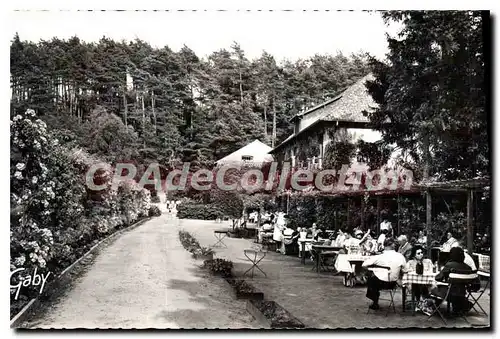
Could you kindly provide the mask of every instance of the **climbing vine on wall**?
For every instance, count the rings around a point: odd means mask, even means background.
[[[341,169],[343,164],[350,166],[351,162],[356,150],[356,146],[350,142],[342,141],[344,142],[331,142],[327,145],[325,149],[325,153],[323,161],[324,168],[327,168],[339,170]]]
[[[359,162],[364,162],[372,169],[380,168],[388,162],[390,155],[391,151],[388,147],[383,147],[381,144],[376,142],[372,143],[359,140],[356,144],[357,149],[357,153],[356,155]]]

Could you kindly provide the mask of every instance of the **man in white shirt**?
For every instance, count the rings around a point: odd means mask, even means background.
[[[373,268],[370,270],[374,273],[369,276],[367,283],[367,290],[366,297],[374,302],[368,307],[375,310],[379,308],[378,302],[380,294],[380,290],[385,289],[393,289],[400,276],[401,271],[406,266],[406,261],[403,255],[395,251],[395,246],[394,239],[390,238],[386,238],[384,245],[384,251],[382,254],[373,256],[365,261],[362,266],[366,268],[373,265],[387,267],[391,269],[389,270],[382,268]]]
[[[460,248],[464,249],[464,257],[465,255],[464,263],[470,267],[472,271],[477,271],[477,268],[475,263],[473,259],[467,252],[464,245],[461,241],[455,241],[451,246],[451,248],[456,247],[462,247]]]

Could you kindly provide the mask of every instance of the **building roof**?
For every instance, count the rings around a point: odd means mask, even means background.
[[[217,164],[230,163],[245,162],[242,160],[242,156],[251,156],[254,158],[249,162],[262,162],[273,161],[273,155],[268,154],[272,149],[272,148],[258,140],[254,140],[254,141],[221,159],[216,162]]]
[[[326,101],[294,116],[291,121],[302,118],[302,117],[319,109],[325,108],[325,114],[320,118],[321,120],[338,121],[369,122],[368,118],[363,115],[363,111],[370,111],[377,107],[377,105],[371,96],[367,91],[365,84],[367,80],[373,80],[374,76],[370,73],[357,81],[334,98]]]
[[[369,74],[358,81],[350,87],[345,90],[340,96],[340,98],[327,105],[326,110],[329,112],[320,120],[333,121],[370,122],[368,118],[364,116],[363,112],[372,112],[377,106],[372,97],[368,92],[365,85],[366,81],[374,79],[373,75]]]
[[[304,132],[316,125],[323,122],[333,122],[338,121],[362,123],[369,123],[369,119],[364,116],[363,112],[371,112],[378,106],[368,92],[365,85],[366,81],[375,79],[372,74],[368,74],[346,89],[338,96],[293,117],[291,121],[301,119],[306,115],[322,108],[325,112],[319,116],[316,121],[311,124],[297,133],[291,135],[283,142],[270,152],[271,153],[280,148]]]

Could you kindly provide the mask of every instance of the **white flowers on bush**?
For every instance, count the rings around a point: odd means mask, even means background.
[[[14,177],[19,180],[23,178],[22,173],[20,171],[16,171],[14,174]]]
[[[26,164],[22,163],[17,163],[16,168],[20,171],[24,170],[26,166]]]
[[[17,257],[14,261],[14,265],[17,267],[23,266],[26,260],[25,256],[21,256]]]
[[[38,177],[36,176],[35,175],[32,179],[32,183],[35,184],[38,182]]]

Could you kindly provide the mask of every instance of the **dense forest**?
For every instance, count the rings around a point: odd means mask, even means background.
[[[24,41],[16,34],[11,45],[12,116],[32,108],[52,129],[56,128],[61,140],[73,142],[91,153],[110,161],[130,159],[146,163],[153,160],[165,165],[174,161],[192,161],[209,162],[216,160],[258,138],[272,147],[285,139],[293,130],[288,120],[295,114],[332,97],[369,72],[367,56],[362,53],[346,57],[342,55],[314,55],[306,59],[277,62],[273,56],[265,52],[257,59],[249,60],[244,51],[236,42],[228,49],[221,49],[204,58],[200,58],[187,46],[176,52],[168,47],[154,48],[144,41],[114,41],[105,37],[96,43],[82,42],[77,36],[67,40],[54,39],[37,43]]]

